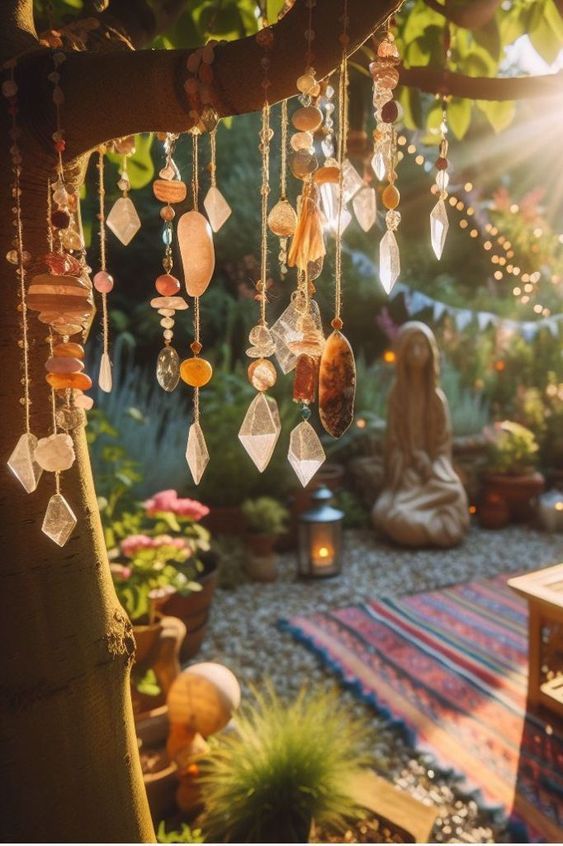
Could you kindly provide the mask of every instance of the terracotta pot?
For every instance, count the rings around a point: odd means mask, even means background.
[[[135,715],[135,729],[137,737],[142,743],[143,748],[152,747],[165,746],[169,728],[168,711],[167,705],[161,705],[161,706]]]
[[[178,786],[177,767],[175,763],[170,764],[164,748],[159,750],[141,750],[141,760],[143,768],[143,777],[152,819],[155,824],[175,813],[177,809],[175,797],[176,790]],[[150,763],[150,770],[146,771],[148,763]]]
[[[219,507],[211,506],[209,514],[201,521],[202,525],[215,535],[225,535],[242,536],[246,530],[246,521],[240,506],[224,507]]]
[[[146,625],[133,625],[133,630],[136,646],[135,663],[140,664],[148,663],[151,657],[151,653],[155,654],[161,635],[163,625],[159,622]]]
[[[504,498],[494,493],[489,493],[478,507],[478,518],[480,526],[487,529],[500,529],[506,527],[510,521],[510,512],[507,504]]]
[[[535,512],[534,498],[544,491],[545,485],[545,480],[542,473],[531,471],[520,475],[498,474],[488,474],[485,479],[485,498],[493,493],[505,501],[509,511],[511,521],[519,523],[533,519]]]
[[[272,553],[268,555],[262,556],[250,554],[245,563],[245,569],[249,577],[253,580],[259,582],[274,582],[277,578],[277,555]]]
[[[209,572],[201,576],[198,580],[202,585],[202,590],[183,596],[176,593],[171,595],[165,602],[162,608],[163,613],[177,617],[183,621],[188,631],[180,651],[181,661],[185,662],[192,658],[199,650],[206,634],[208,626],[211,606],[213,597],[218,580],[218,569],[216,563]]]
[[[277,538],[273,535],[261,534],[255,534],[247,533],[245,537],[246,544],[251,551],[255,556],[264,557],[272,555]]]

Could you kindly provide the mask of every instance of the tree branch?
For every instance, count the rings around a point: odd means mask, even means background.
[[[0,61],[4,61],[37,44],[37,38],[34,21],[32,0],[3,0],[0,4]]]
[[[183,87],[187,74],[185,63],[190,50],[147,51],[103,53],[71,53],[63,66],[62,86],[65,93],[63,123],[73,130],[67,133],[67,156],[72,158],[111,138],[144,131],[185,131],[189,128],[186,99]],[[263,102],[261,59],[264,53],[252,36],[217,48],[213,69],[215,76],[214,83],[221,117],[260,110]],[[271,54],[269,101],[273,103],[296,93],[295,80],[304,71],[308,9],[302,0],[273,27],[274,45]],[[343,0],[324,0],[313,9],[314,49],[314,65],[320,79],[339,66],[341,47],[338,38],[341,28],[338,20],[343,8]],[[355,50],[400,6],[400,0],[348,0],[350,52]]]
[[[429,93],[447,94],[468,99],[497,101],[514,100],[561,96],[563,92],[563,72],[539,76],[495,78],[477,77],[470,77],[451,72],[424,67],[400,68],[400,83]]]
[[[475,30],[486,26],[494,17],[497,9],[500,4],[500,0],[472,0],[463,6],[458,3],[453,4],[447,0],[443,3],[436,0],[424,0],[425,4],[431,9],[441,15],[447,20],[462,28],[470,30]]]

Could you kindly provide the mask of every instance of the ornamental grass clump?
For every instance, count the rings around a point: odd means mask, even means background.
[[[369,730],[364,721],[352,717],[335,696],[324,692],[309,696],[302,693],[290,704],[282,703],[270,687],[265,695],[255,694],[256,703],[243,709],[234,719],[233,730],[225,733],[215,740],[208,758],[202,766],[200,781],[205,808],[201,824],[207,840],[229,842],[307,842],[311,821],[326,828],[342,831],[350,820],[364,815],[353,796],[353,780],[373,761],[365,748]]]

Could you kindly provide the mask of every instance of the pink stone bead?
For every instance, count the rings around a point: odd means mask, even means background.
[[[155,281],[155,287],[161,296],[175,296],[180,289],[180,281],[170,274],[161,274]]]
[[[94,275],[93,282],[94,286],[98,292],[103,293],[108,293],[112,291],[114,285],[114,281],[112,276],[105,271],[100,271]]]
[[[76,373],[81,372],[84,368],[84,363],[77,358],[71,357],[53,356],[45,361],[45,369],[51,373]]]

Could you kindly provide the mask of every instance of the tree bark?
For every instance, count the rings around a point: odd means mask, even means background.
[[[428,67],[400,67],[400,83],[429,93],[447,94],[467,99],[497,101],[558,97],[560,102],[563,89],[563,72],[536,76],[495,78],[481,77],[470,77],[452,72],[446,72]]]
[[[0,106],[0,135],[5,145],[0,162],[0,201],[3,212],[0,234],[2,309],[0,314],[1,400],[3,423],[0,433],[0,544],[2,679],[0,687],[0,832],[4,841],[148,842],[154,839],[137,751],[128,676],[134,650],[130,624],[117,601],[107,561],[84,432],[75,435],[77,462],[62,477],[62,491],[77,516],[77,528],[62,551],[41,533],[42,519],[55,486],[52,474],[44,474],[37,491],[27,496],[5,464],[23,430],[20,331],[16,275],[3,258],[12,245],[11,182],[7,115],[3,102]],[[80,170],[80,156],[102,141],[138,131],[187,129],[183,87],[185,50],[104,53],[72,53],[63,67],[62,86],[67,99],[62,111],[69,169]],[[47,180],[53,173],[51,134],[55,127],[48,72],[51,68],[48,54],[36,44],[30,0],[5,0],[0,13],[0,59],[25,51],[17,70],[23,164],[22,193],[25,248],[33,254],[27,280],[42,268],[41,256],[46,250],[46,212]],[[252,38],[218,48],[215,69],[222,114],[235,114],[260,108],[262,99],[258,69],[261,52]],[[304,62],[305,3],[300,2],[275,28],[275,44],[272,54],[272,100],[292,95]],[[44,327],[29,313],[32,395],[31,429],[38,438],[50,433],[49,395],[43,364],[48,355]],[[341,51],[334,26],[342,5],[340,0],[324,0],[315,7],[316,67],[321,77],[338,65]],[[351,49],[360,44],[399,4],[399,0],[349,0]]]

